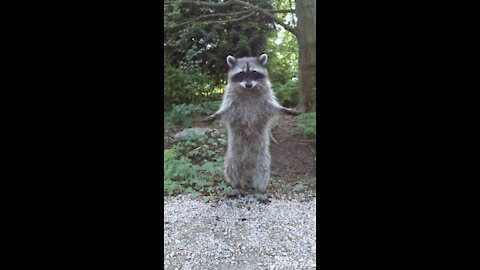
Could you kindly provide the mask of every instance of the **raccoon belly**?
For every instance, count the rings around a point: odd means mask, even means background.
[[[259,166],[259,159],[263,156],[268,155],[268,142],[269,137],[264,134],[264,132],[257,132],[246,129],[242,130],[237,130],[231,133],[233,139],[228,141],[232,144],[228,147],[230,154],[237,164],[241,170],[252,170]]]

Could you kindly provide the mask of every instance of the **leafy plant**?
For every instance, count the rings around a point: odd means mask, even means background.
[[[284,191],[287,193],[289,192],[294,188],[290,185],[292,184],[288,184],[284,187]]]
[[[164,152],[164,195],[170,195],[184,191],[185,185],[192,175],[191,164],[190,160],[186,157],[181,157],[177,160],[177,153],[175,149],[165,149]]]
[[[165,124],[168,125],[179,125],[181,124],[185,127],[189,127],[193,126],[193,117],[201,115],[210,115],[216,112],[220,105],[221,101],[207,101],[200,104],[188,104],[184,103],[176,105],[173,105],[171,109],[165,112],[164,116]]]
[[[271,179],[270,178],[269,183],[267,187],[271,189],[280,189],[284,183],[284,180],[278,179]]]
[[[298,182],[293,188],[293,191],[296,192],[301,192],[305,191],[305,188],[302,182]]]
[[[231,191],[223,180],[223,159],[218,152],[211,150],[211,145],[215,144],[220,145],[220,140],[225,140],[225,135],[217,131],[208,134],[200,137],[194,137],[188,138],[184,141],[180,141],[173,145],[172,148],[164,150],[164,196],[170,196],[181,193],[191,194],[191,198],[196,198],[202,195],[205,202],[210,202],[218,199],[221,195]]]
[[[210,74],[213,82],[217,85],[225,80],[228,68],[225,58],[230,54],[238,57],[259,55],[264,52],[268,37],[275,29],[275,25],[267,18],[263,16],[253,16],[241,23],[236,22],[212,23],[205,24],[193,22],[181,27],[174,27],[188,18],[197,18],[212,15],[211,7],[169,4],[164,6],[164,56],[169,59],[172,66],[188,70],[194,65],[204,72]],[[273,9],[272,0],[249,0],[251,5],[269,10]],[[244,7],[240,5],[231,5],[219,9],[223,13],[244,12]]]
[[[222,88],[213,84],[211,76],[206,73],[202,73],[199,68],[194,65],[190,67],[172,67],[165,58],[164,65],[165,68],[164,73],[164,110],[167,111],[171,110],[173,106],[186,103],[193,104],[199,104],[203,102],[213,101],[217,101],[221,98]]]
[[[275,95],[279,103],[284,106],[288,107],[292,107],[298,104],[299,98],[299,81],[297,80],[291,80],[284,84],[277,84],[273,87]]]
[[[312,112],[314,113],[308,113],[300,115],[297,117],[299,124],[298,129],[293,131],[292,130],[292,135],[301,134],[308,137],[312,137],[312,138],[316,137],[316,112]]]
[[[200,104],[201,110],[202,113],[206,115],[211,115],[215,113],[219,108],[221,104],[221,101],[207,101]]]
[[[284,180],[280,179],[270,179],[268,187],[268,189],[276,190],[280,190],[286,193],[295,192],[303,192],[307,189],[306,188],[302,181],[301,183],[300,181],[293,185],[290,183],[286,183]]]

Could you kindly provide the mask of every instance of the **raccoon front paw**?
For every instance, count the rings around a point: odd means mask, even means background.
[[[210,116],[206,118],[203,120],[201,121],[208,123],[209,123],[213,122],[216,118],[216,116],[212,116],[214,115]]]

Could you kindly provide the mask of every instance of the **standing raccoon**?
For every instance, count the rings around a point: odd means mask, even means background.
[[[232,55],[226,58],[229,68],[227,86],[220,109],[214,114],[208,117],[205,121],[211,122],[217,119],[225,123],[228,131],[228,142],[226,154],[224,160],[224,172],[227,182],[234,188],[228,197],[237,197],[243,181],[251,181],[255,190],[257,199],[261,202],[268,202],[265,193],[270,175],[270,167],[271,161],[269,147],[271,126],[280,114],[299,115],[298,111],[281,106],[277,101],[271,88],[268,73],[265,67],[268,58],[265,53],[258,57],[248,57],[236,59]]]

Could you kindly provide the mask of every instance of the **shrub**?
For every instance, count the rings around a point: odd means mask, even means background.
[[[310,113],[302,114],[297,117],[299,124],[298,129],[293,131],[291,135],[301,134],[305,136],[312,137],[316,137],[316,112],[312,112],[314,113]]]
[[[184,124],[186,127],[185,123],[188,123],[188,117],[197,113],[201,111],[200,107],[196,105],[192,104],[182,104],[178,105],[175,105],[170,111],[166,112],[164,117],[165,119],[165,123],[167,124],[171,124],[175,125]]]
[[[193,172],[191,169],[191,164],[189,159],[185,157],[180,157],[180,159],[176,159],[177,153],[175,149],[165,149],[164,152],[164,194],[170,194],[178,193],[184,191],[186,185],[189,178],[192,176]]]
[[[221,104],[221,101],[207,101],[200,104],[201,109],[201,113],[202,113],[205,115],[211,115],[215,113],[219,108]]]
[[[164,196],[170,196],[181,193],[190,193],[192,198],[202,195],[205,202],[213,200],[220,194],[232,191],[223,180],[223,159],[220,155],[221,151],[217,148],[222,148],[226,143],[225,135],[215,131],[209,135],[199,139],[189,139],[179,142],[170,149],[164,149]]]
[[[191,127],[193,124],[193,117],[201,115],[210,115],[216,112],[220,105],[221,101],[208,101],[202,103],[198,105],[192,104],[184,104],[174,105],[170,111],[165,112],[164,118],[165,122],[165,125],[178,125],[182,124],[185,127]]]
[[[211,100],[218,100],[221,93],[216,93],[217,89],[213,86],[211,77],[201,72],[196,68],[189,70],[183,70],[179,68],[174,68],[167,64],[164,64],[165,68],[164,75],[164,110],[170,110],[174,104],[191,103],[198,103]]]
[[[291,80],[284,84],[278,84],[274,85],[273,89],[279,103],[283,106],[288,107],[292,107],[298,104],[299,100],[299,81],[297,80]]]

